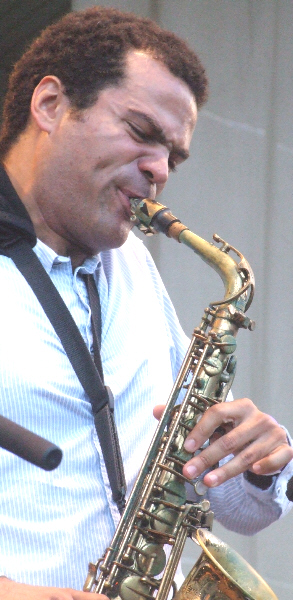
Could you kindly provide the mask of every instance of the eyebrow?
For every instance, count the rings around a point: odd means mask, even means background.
[[[152,136],[154,140],[168,147],[169,143],[162,129],[154,119],[145,113],[134,109],[129,109],[128,113],[137,116],[146,122],[152,129]],[[183,148],[176,145],[172,144],[172,154],[176,154],[176,155],[184,160],[188,159],[190,155],[188,151],[184,150]]]

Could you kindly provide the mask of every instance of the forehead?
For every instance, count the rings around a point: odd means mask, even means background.
[[[189,144],[197,118],[197,108],[195,99],[191,90],[185,82],[172,74],[166,66],[145,52],[132,51],[126,56],[125,69],[125,78],[116,86],[104,90],[112,104],[113,110],[139,112],[144,114],[159,125],[168,137],[184,136],[189,139],[183,142]]]
[[[138,96],[141,94],[146,94],[148,99],[152,99],[154,103],[159,102],[169,108],[174,102],[174,95],[176,98],[176,107],[178,110],[182,109],[182,117],[186,117],[193,121],[196,117],[197,113],[196,102],[192,92],[185,82],[171,73],[167,67],[161,62],[152,57],[151,55],[141,51],[130,51],[126,57],[125,70],[126,77],[124,83],[129,92]],[[187,110],[187,115],[184,114]]]
[[[164,63],[152,56],[150,52],[135,50],[131,50],[126,55],[124,72],[127,80],[138,80],[140,84],[144,82],[146,86],[152,87],[152,83],[156,83],[157,79],[167,84],[170,89],[173,87],[182,87],[182,92],[184,88],[186,93],[195,103],[195,99],[191,90],[187,84],[181,78],[174,75]]]

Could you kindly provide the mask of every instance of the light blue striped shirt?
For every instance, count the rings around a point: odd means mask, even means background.
[[[70,365],[59,339],[30,288],[10,259],[0,256],[1,290],[0,300],[1,330],[0,360],[1,370],[1,414],[57,444],[63,451],[63,460],[55,471],[45,472],[8,452],[0,449],[1,481],[0,522],[1,532],[0,571],[18,582],[81,589],[87,573],[88,562],[98,560],[111,540],[119,518],[118,511],[112,500],[110,487],[94,426],[90,403]],[[152,415],[152,407],[158,403],[165,403],[186,350],[188,341],[179,324],[173,307],[151,258],[141,241],[131,233],[127,241],[120,249],[104,252],[98,257],[89,258],[73,274],[70,259],[58,256],[40,241],[36,244],[35,251],[70,310],[90,350],[92,343],[88,298],[81,274],[94,271],[100,295],[102,315],[102,358],[106,384],[110,386],[115,398],[115,413],[128,487],[130,491],[154,431],[156,422]],[[251,533],[273,521],[287,508],[284,492],[287,476],[281,475],[275,488],[263,493],[246,482],[240,477],[210,492],[210,498],[218,518],[228,526]]]

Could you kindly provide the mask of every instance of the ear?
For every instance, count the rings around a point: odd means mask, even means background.
[[[60,80],[54,76],[45,76],[36,87],[32,96],[31,105],[31,114],[33,119],[41,130],[50,133],[54,127],[55,123],[58,122],[60,117],[67,108],[69,104],[68,100],[63,91],[63,87]]]

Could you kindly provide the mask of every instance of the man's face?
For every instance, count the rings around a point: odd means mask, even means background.
[[[102,250],[118,247],[125,241],[132,226],[129,197],[149,197],[153,199],[162,191],[170,172],[187,157],[197,114],[195,99],[187,85],[168,71],[166,67],[146,54],[132,51],[128,56],[126,66],[126,76],[119,85],[102,90],[95,105],[83,111],[79,119],[73,119],[68,102],[51,133],[46,135],[40,147],[36,163],[36,175],[33,193],[48,228],[60,242],[54,249],[64,254],[84,253],[92,254]]]

